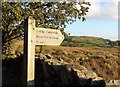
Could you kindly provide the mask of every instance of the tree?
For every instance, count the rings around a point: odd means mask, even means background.
[[[9,47],[11,39],[12,40],[18,38],[22,38],[24,34],[24,19],[31,15],[32,16],[36,19],[36,26],[39,27],[50,28],[57,29],[61,29],[59,30],[64,31],[64,28],[66,27],[66,23],[70,23],[70,24],[76,21],[77,18],[83,20],[81,21],[85,21],[85,17],[84,17],[88,11],[90,4],[91,3],[87,2],[83,1],[84,2],[78,2],[80,3],[74,2],[68,2],[70,3],[64,2],[43,2],[45,3],[39,2],[3,2],[2,5],[2,38],[3,50],[8,48],[4,48],[6,47]],[[79,4],[81,8],[80,10],[74,5]],[[64,32],[62,33],[66,34]],[[4,51],[3,52],[4,54]]]

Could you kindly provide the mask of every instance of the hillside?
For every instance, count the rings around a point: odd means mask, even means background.
[[[106,42],[110,40],[104,40],[106,39],[91,37],[76,37],[72,36],[74,37],[69,37],[69,41],[68,38],[63,41],[62,45],[66,42],[67,43],[63,46],[44,46],[41,48],[41,46],[36,46],[35,52],[36,52],[35,58],[36,60],[36,80],[38,85],[41,84],[45,84],[43,85],[50,84],[54,84],[58,83],[59,86],[55,86],[58,87],[75,87],[73,86],[60,86],[64,84],[69,84],[69,85],[73,84],[77,84],[76,82],[78,81],[78,83],[82,84],[86,81],[83,80],[87,80],[88,83],[90,79],[88,78],[92,78],[93,82],[94,83],[98,82],[99,85],[102,79],[103,84],[104,83],[110,85],[115,85],[120,83],[120,66],[120,52],[116,46],[117,45],[111,45],[109,46],[108,47]],[[5,55],[1,55],[3,56],[3,84],[18,84],[21,79],[20,76],[22,71],[20,70],[23,70],[21,64],[22,66],[23,52],[23,40],[13,40],[15,41],[11,42],[11,50],[8,50],[9,54]],[[83,87],[81,86],[75,86],[78,87]],[[85,45],[81,45],[81,43],[83,44]],[[99,87],[103,87],[105,86],[101,86]],[[76,79],[77,81],[73,80]],[[71,45],[69,44],[72,43]],[[82,86],[85,87],[87,86]],[[41,54],[40,52],[41,50]],[[11,79],[12,77],[12,81]]]
[[[106,79],[116,79],[120,78],[120,73],[118,71],[120,64],[120,58],[119,60],[120,55],[118,50],[114,48],[96,48],[80,47],[81,48],[75,47],[69,47],[53,46],[47,46],[45,50],[42,54],[47,55],[45,54],[53,56],[51,58],[55,60],[53,61],[57,60],[66,62],[68,64],[82,65],[86,67],[87,67],[87,69],[94,71],[98,76],[103,77]]]
[[[82,46],[87,47],[95,46],[100,47],[114,47],[118,46],[119,41],[112,41],[108,39],[105,39],[97,37],[83,36],[69,36],[65,38],[61,45],[64,46],[78,47],[84,47]]]
[[[37,46],[36,49],[36,56],[35,54],[36,62],[36,84],[40,85],[43,84],[43,85],[46,84],[53,85],[50,87],[66,87],[68,86],[64,86],[62,85],[68,84],[70,85],[68,87],[89,87],[90,86],[72,86],[79,83],[80,80],[80,84],[88,84],[85,82],[89,82],[89,78],[92,78],[94,84],[99,84],[100,86],[91,86],[94,87],[105,87],[100,85],[103,84],[105,83],[109,85],[118,85],[120,81],[120,70],[119,72],[120,66],[120,52],[115,48],[109,48],[91,47],[93,48],[87,47],[73,47],[53,46],[46,46],[43,52],[41,53],[39,53],[39,46]],[[20,57],[13,59],[14,58],[4,59],[3,62],[3,84],[20,84],[21,79],[20,75],[23,75],[19,72],[22,72],[22,62],[23,56],[20,56]],[[54,85],[60,85],[58,86],[52,86]],[[71,86],[70,86],[71,83],[73,85]],[[41,86],[44,87],[48,87],[46,86]],[[15,81],[14,79],[15,77]],[[74,80],[75,78],[75,82]],[[102,80],[102,84],[101,82]]]

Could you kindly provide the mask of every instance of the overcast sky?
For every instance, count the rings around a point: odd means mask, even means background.
[[[105,38],[105,39],[118,40],[118,1],[120,0],[88,0],[86,1],[90,1],[91,5],[88,14],[87,12],[86,21],[84,22],[80,22],[82,21],[78,20],[74,23],[70,25],[67,25],[67,28],[64,30],[68,33],[71,33],[72,37],[73,35],[76,36],[93,36]],[[79,10],[79,7],[78,8]]]

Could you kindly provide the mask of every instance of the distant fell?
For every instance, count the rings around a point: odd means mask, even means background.
[[[112,41],[108,39],[104,39],[99,37],[83,36],[69,36],[65,38],[61,45],[64,46],[78,47],[83,47],[81,46],[85,47],[83,46],[88,47],[94,46],[101,47],[116,47],[120,46],[120,41]]]

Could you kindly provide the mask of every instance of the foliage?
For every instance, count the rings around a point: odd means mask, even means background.
[[[77,3],[81,6],[81,9],[79,11],[76,7],[76,2],[72,2],[68,3],[64,2],[60,3],[61,2],[43,2],[45,3],[39,2],[3,2],[2,5],[2,29],[3,49],[8,49],[4,47],[9,47],[10,43],[10,41],[14,39],[23,37],[24,31],[24,19],[31,15],[32,16],[36,19],[36,26],[39,27],[50,28],[55,29],[59,29],[63,31],[66,26],[66,23],[70,23],[70,24],[74,22],[77,18],[82,19],[80,20],[85,21],[85,19],[84,17],[88,11],[90,4],[89,2],[81,2]],[[82,6],[85,5],[87,6]]]
[[[95,54],[87,56],[90,58],[96,59],[101,58],[99,55]]]

